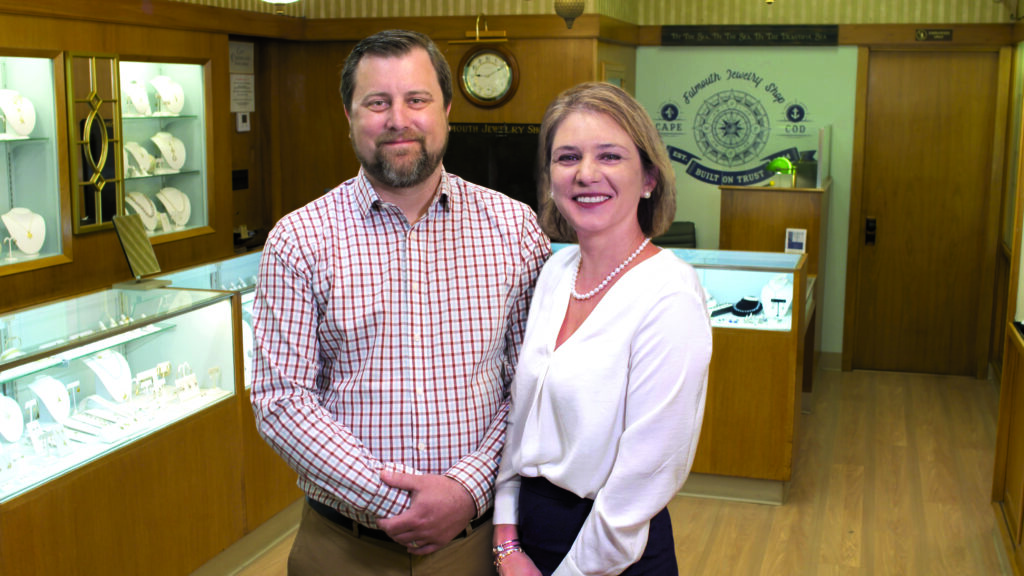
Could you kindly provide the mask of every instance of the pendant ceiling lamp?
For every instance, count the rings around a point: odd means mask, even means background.
[[[568,29],[572,28],[574,20],[582,14],[584,10],[584,0],[555,0],[554,5],[556,14],[564,19]]]
[[[297,0],[262,0],[263,2],[276,5],[275,14],[281,15],[284,14],[284,8],[280,5],[287,4],[291,4],[299,1]]]

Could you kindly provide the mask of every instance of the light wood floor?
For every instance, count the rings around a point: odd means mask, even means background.
[[[926,375],[865,372],[818,372],[810,413],[803,415],[788,501],[782,507],[679,496],[670,506],[674,526],[680,575],[777,576],[823,575],[930,576],[990,576],[1011,574],[997,546],[998,533],[990,500],[998,397],[997,385],[991,381]],[[290,536],[237,574],[245,576],[285,576],[285,560],[291,542]]]

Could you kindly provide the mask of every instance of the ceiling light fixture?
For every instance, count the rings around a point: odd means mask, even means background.
[[[574,20],[582,14],[584,10],[584,0],[555,0],[554,5],[556,14],[564,19],[568,29],[572,29]]]
[[[281,5],[285,4],[289,4],[294,3],[299,1],[297,0],[261,0],[264,2],[275,5],[275,14],[280,15],[284,15],[284,9]]]

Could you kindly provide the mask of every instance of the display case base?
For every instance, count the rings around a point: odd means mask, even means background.
[[[721,499],[728,500],[773,505],[781,505],[785,503],[790,482],[761,479],[737,477],[695,473],[691,473],[679,494],[692,497]]]

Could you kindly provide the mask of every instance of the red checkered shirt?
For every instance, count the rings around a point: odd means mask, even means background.
[[[381,483],[380,469],[446,475],[464,485],[481,514],[493,504],[493,487],[503,442],[508,406],[508,388],[514,372],[536,277],[551,248],[528,206],[444,172],[439,193],[423,218],[411,226],[397,206],[382,201],[362,173],[281,220],[269,234],[261,259],[254,308],[254,344],[252,402],[259,430],[268,443],[298,472],[299,486],[310,498],[333,507],[364,525],[376,528],[376,519],[398,515],[410,505],[408,493]]]

